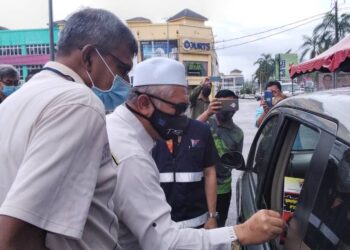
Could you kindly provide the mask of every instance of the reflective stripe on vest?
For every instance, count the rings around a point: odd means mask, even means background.
[[[203,172],[182,172],[180,173],[175,173],[175,181],[174,178],[174,173],[160,173],[160,181],[161,183],[178,182],[186,183],[193,182],[198,182],[202,180],[203,176]]]
[[[208,213],[206,213],[202,215],[194,218],[192,219],[187,220],[178,222],[176,222],[180,228],[193,228],[198,227],[204,224],[205,224],[208,219]]]

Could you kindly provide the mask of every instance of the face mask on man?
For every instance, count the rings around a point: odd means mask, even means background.
[[[150,122],[152,126],[162,138],[164,140],[174,139],[182,135],[185,131],[187,127],[189,122],[188,118],[184,115],[179,115],[184,113],[188,106],[187,103],[174,104],[159,97],[144,93],[151,97],[155,98],[172,105],[177,105],[174,107],[176,111],[175,115],[171,115],[164,112],[156,108],[156,107],[152,101],[151,102],[154,108],[153,114],[149,117],[146,116],[138,112],[127,105],[126,106],[130,111],[137,114],[141,116]],[[142,93],[136,93],[139,94],[144,94]]]
[[[183,115],[178,116],[176,115],[172,115],[165,113],[158,109],[154,106],[154,111],[152,115],[148,119],[153,127],[161,137],[165,140],[173,139],[183,134],[188,124],[188,120],[187,116]]]
[[[217,120],[221,123],[225,123],[233,121],[232,120],[232,118],[235,113],[235,111],[221,111],[216,114],[216,116]]]
[[[105,107],[106,112],[112,112],[116,107],[125,102],[130,90],[130,84],[117,74],[115,76],[112,71],[104,59],[101,55],[97,48],[95,48],[96,51],[99,56],[107,68],[114,78],[111,88],[107,90],[103,90],[95,86],[95,85],[89,73],[87,72],[93,86],[92,85],[92,90],[100,99],[103,103]]]
[[[2,89],[2,93],[6,96],[8,96],[14,93],[19,87],[17,86],[11,86],[3,85]]]
[[[205,86],[202,88],[202,94],[204,97],[208,97],[210,95],[211,91],[211,87]]]

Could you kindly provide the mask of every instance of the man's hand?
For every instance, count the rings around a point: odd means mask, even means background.
[[[205,224],[204,225],[204,229],[211,229],[216,228],[218,227],[216,218],[209,218]]]
[[[268,113],[270,109],[266,103],[262,98],[260,104],[262,106],[265,114],[267,114]]]
[[[271,210],[261,210],[256,213],[244,223],[236,226],[234,228],[239,241],[243,245],[256,244],[260,244],[275,238],[283,232],[284,222],[281,217],[279,213]]]
[[[214,97],[208,106],[207,110],[205,110],[202,114],[197,117],[197,120],[204,122],[205,122],[214,114],[218,113],[222,107],[222,103],[215,98]]]
[[[219,112],[222,107],[222,103],[217,99],[215,97],[210,103],[206,111],[208,115],[209,116],[210,116]]]

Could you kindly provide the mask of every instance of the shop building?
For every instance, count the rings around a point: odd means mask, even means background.
[[[23,81],[27,75],[30,70],[35,69],[41,69],[46,62],[50,59],[49,30],[47,27],[42,29],[34,29],[12,30],[4,29],[0,30],[0,64],[9,64],[13,65],[18,69],[20,76],[21,81]],[[62,23],[60,22],[55,24],[54,31],[54,40],[55,44],[57,43],[59,30]]]
[[[155,56],[160,56],[172,58],[181,62],[185,65],[188,84],[193,86],[198,84],[206,77],[217,76],[219,73],[217,56],[213,46],[214,42],[214,38],[212,28],[205,25],[207,18],[189,9],[188,8],[167,19],[165,23],[152,23],[149,19],[142,17],[138,17],[127,20],[128,27],[131,29],[138,42],[139,48],[139,53],[136,61],[139,62]]]

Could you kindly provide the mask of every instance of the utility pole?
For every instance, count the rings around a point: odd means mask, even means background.
[[[54,61],[55,57],[54,40],[53,27],[53,17],[52,4],[52,0],[50,0],[48,1],[49,5],[49,30],[50,48],[50,60],[53,61]]]
[[[338,43],[339,39],[339,34],[338,19],[338,7],[337,0],[335,0],[335,42]]]
[[[167,56],[169,59],[169,24],[168,19],[166,19],[167,27]]]

